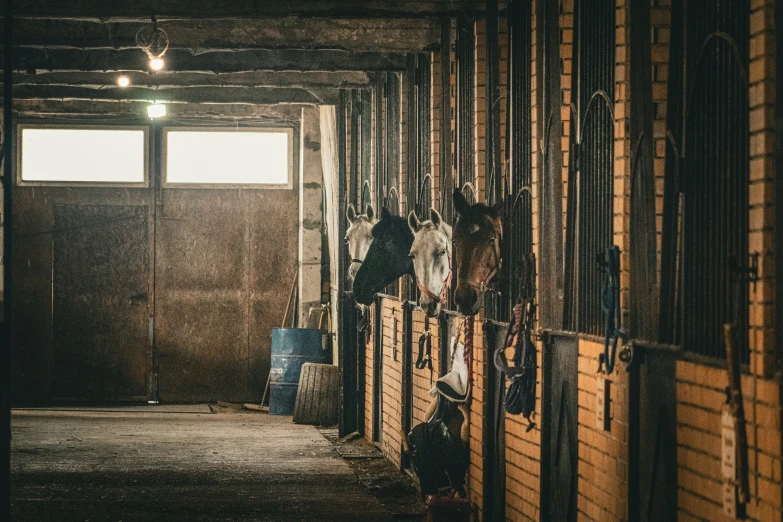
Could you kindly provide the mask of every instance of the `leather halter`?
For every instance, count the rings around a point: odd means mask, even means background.
[[[502,239],[502,226],[499,231],[496,228],[496,237],[493,243],[493,251],[495,264],[495,268],[490,271],[484,279],[477,283],[467,279],[458,279],[458,281],[464,283],[473,288],[479,289],[482,293],[487,290],[489,284],[502,266],[502,259],[500,249],[500,242]]]
[[[355,264],[354,263],[358,264],[362,264],[363,262],[363,260],[357,259],[351,259],[351,264]]]
[[[453,272],[451,262],[451,255],[446,248],[446,254],[448,259],[449,271],[448,275],[443,285],[439,295],[435,294],[425,286],[417,279],[417,286],[420,292],[440,304],[445,304],[447,300],[447,294],[452,278]]]

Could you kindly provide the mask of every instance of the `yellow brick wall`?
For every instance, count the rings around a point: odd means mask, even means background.
[[[387,458],[397,466],[401,466],[402,444],[401,430],[402,426],[402,371],[403,331],[403,315],[401,302],[390,299],[382,299],[382,305],[383,371],[383,422],[382,449]],[[393,330],[395,317],[397,332],[395,345]]]

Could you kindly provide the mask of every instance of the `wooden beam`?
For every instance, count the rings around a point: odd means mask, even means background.
[[[374,81],[369,74],[362,72],[303,72],[291,71],[285,72],[267,71],[217,74],[211,73],[162,71],[154,74],[143,72],[128,72],[122,74],[130,78],[131,86],[161,89],[180,87],[261,87],[322,88],[369,88]],[[14,74],[14,86],[48,85],[55,86],[77,86],[95,89],[115,88],[119,74],[115,72],[108,73],[100,72],[45,72],[37,74],[28,74],[20,72]]]
[[[37,86],[14,86],[14,99],[49,100],[102,100],[128,102],[144,102],[163,101],[173,103],[206,103],[262,105],[335,103],[338,90],[316,90],[285,88],[225,87],[221,88],[205,87],[184,87],[159,90],[139,87],[96,89],[81,87],[72,87],[37,85]]]
[[[434,49],[439,43],[439,20],[430,18],[414,19],[314,19],[280,18],[259,20],[189,20],[165,22],[159,25],[168,34],[171,50],[184,50],[196,55],[208,52],[264,49],[292,49],[397,52],[413,52]],[[136,48],[136,33],[146,24],[136,23],[102,23],[74,20],[21,19],[15,22],[15,47],[38,49],[74,49],[119,50]]]
[[[23,119],[68,120],[74,121],[100,119],[119,124],[132,122],[141,123],[149,122],[144,104],[135,102],[98,101],[72,100],[68,101],[46,100],[14,100],[13,109]],[[250,120],[256,122],[274,122],[282,124],[296,124],[299,120],[301,106],[293,105],[278,105],[274,106],[254,105],[191,104],[172,104],[167,108],[168,120],[218,120],[232,121]]]
[[[166,70],[173,71],[207,72],[220,73],[264,71],[317,71],[326,72],[403,70],[405,63],[405,55],[391,53],[300,50],[252,50],[236,52],[213,52],[194,56],[190,52],[173,50],[165,54]],[[48,51],[36,49],[18,49],[15,53],[14,70],[79,71],[149,71],[147,56],[139,49],[115,51],[74,51],[60,50]]]
[[[65,19],[80,20],[95,19],[114,22],[138,22],[149,21],[153,13],[160,21],[176,19],[230,19],[284,17],[391,18],[473,15],[484,13],[484,2],[480,0],[299,0],[295,1],[221,0],[73,0],[66,2],[59,0],[27,0],[14,5],[14,16],[29,18]]]

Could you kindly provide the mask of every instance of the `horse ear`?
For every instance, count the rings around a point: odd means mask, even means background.
[[[412,232],[414,233],[418,232],[421,224],[414,210],[411,210],[408,216],[408,224]]]
[[[430,219],[432,223],[436,229],[439,228],[442,222],[442,218],[438,211],[431,207],[430,212]]]
[[[454,207],[456,211],[459,215],[466,215],[469,211],[470,205],[462,193],[459,189],[455,189],[453,197]]]
[[[392,216],[386,207],[382,207],[381,214],[381,218],[382,220],[388,218]]]
[[[504,201],[500,201],[492,206],[491,209],[497,216],[502,217],[504,213],[505,206],[505,202]]]
[[[373,207],[369,204],[367,204],[365,213],[369,221],[372,221],[374,217],[374,211]]]
[[[353,204],[349,204],[346,211],[346,216],[349,222],[353,223],[356,218],[356,212],[354,207]]]

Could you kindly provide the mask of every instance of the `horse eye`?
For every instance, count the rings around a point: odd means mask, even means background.
[[[442,256],[446,254],[446,250],[444,249],[445,250],[440,251],[438,255],[441,256]]]
[[[409,258],[413,259],[415,258],[415,254],[413,253],[409,253]]]
[[[489,243],[490,241],[490,243],[495,241],[496,237],[495,236],[491,236],[488,240]]]

